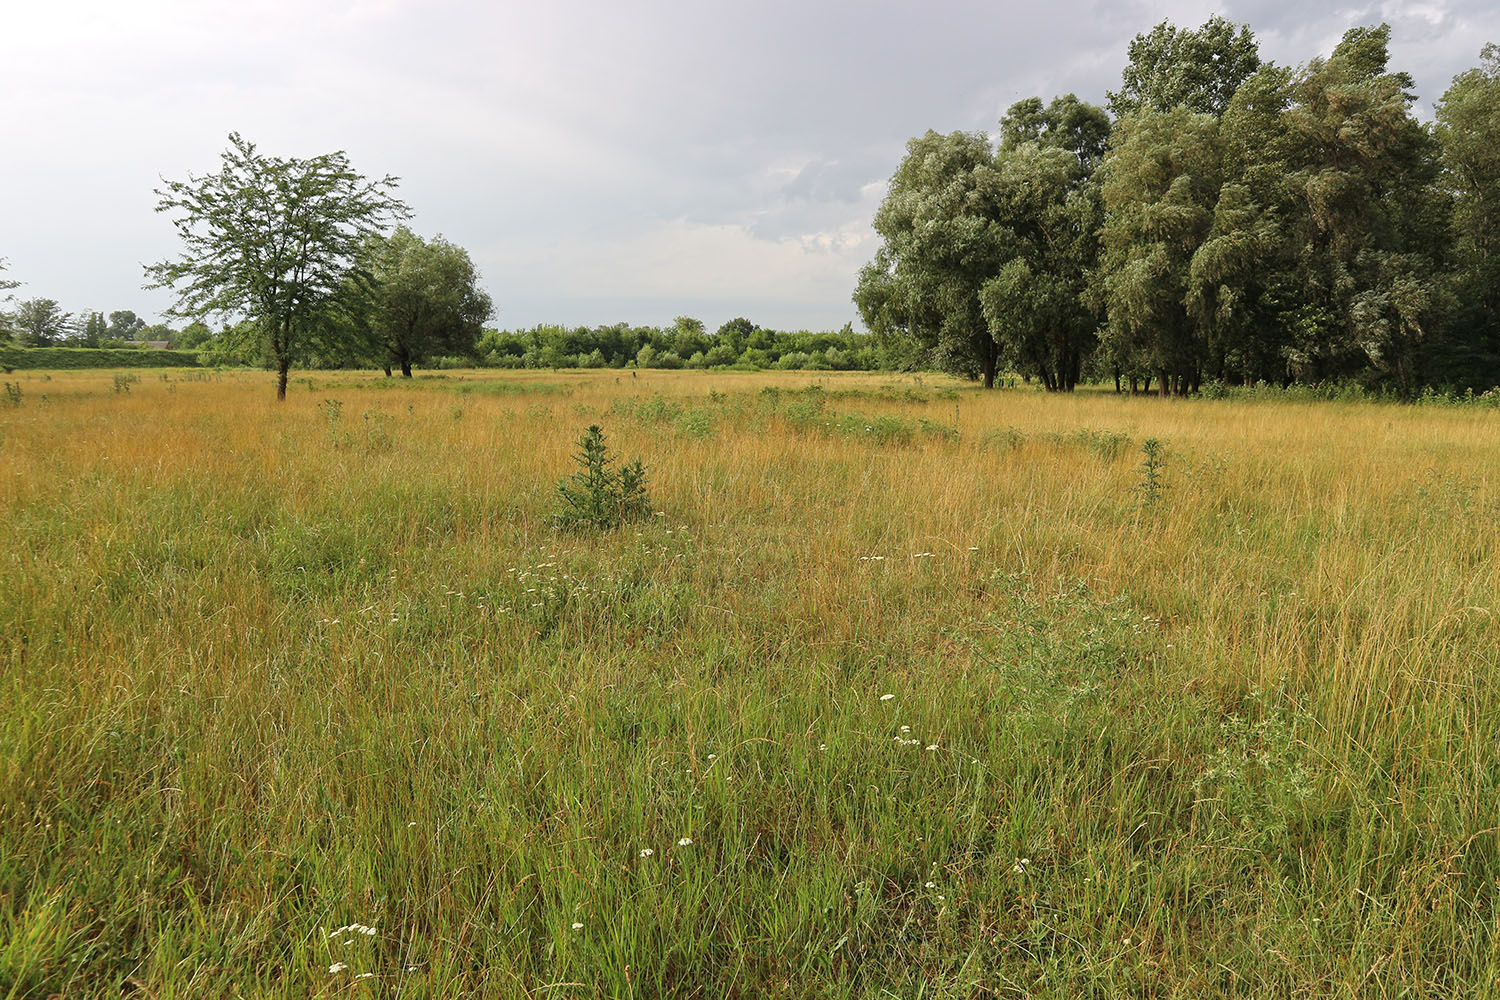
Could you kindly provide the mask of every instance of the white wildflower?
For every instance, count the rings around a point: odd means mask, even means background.
[[[347,969],[347,964],[340,962],[336,962],[329,966],[328,972],[331,974],[336,974]]]
[[[677,841],[678,847],[683,847],[691,845],[693,842],[692,838],[684,836]]]
[[[650,848],[645,848],[640,850],[639,857],[646,858],[653,856],[654,850]]]
[[[584,925],[580,922],[574,922],[571,926],[574,931],[582,929]]]
[[[891,693],[886,693],[879,696],[879,701],[883,702],[891,700],[896,696]]]

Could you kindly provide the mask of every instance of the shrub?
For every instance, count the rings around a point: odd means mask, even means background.
[[[152,367],[197,367],[200,363],[198,352],[188,351],[145,349],[100,349],[61,347],[27,348],[0,347],[0,365],[8,369],[74,369]]]
[[[557,483],[558,505],[552,520],[555,527],[564,530],[615,530],[625,522],[643,519],[650,514],[650,502],[645,487],[646,473],[639,459],[623,466],[617,472],[610,469],[611,459],[606,448],[602,428],[592,424],[579,440],[579,451],[573,458],[581,467],[580,471],[562,479]]]

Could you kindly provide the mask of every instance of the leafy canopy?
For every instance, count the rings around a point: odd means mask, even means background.
[[[330,321],[331,309],[367,238],[410,213],[393,194],[398,181],[390,175],[373,181],[354,171],[342,150],[306,159],[269,157],[234,132],[217,173],[168,182],[158,191],[158,212],[169,212],[184,248],[181,256],[147,266],[148,288],[173,287],[179,296],[172,313],[179,316],[242,315],[251,319],[278,369],[278,398],[284,398],[288,368],[322,337],[338,336],[343,327]]]
[[[439,237],[427,241],[401,225],[388,237],[375,234],[367,239],[363,260],[365,274],[350,280],[351,289],[367,291],[365,321],[387,363],[399,365],[404,376],[411,376],[411,365],[422,363],[435,354],[467,355],[474,352],[484,322],[494,313],[490,297],[477,287],[478,274],[466,250]]]

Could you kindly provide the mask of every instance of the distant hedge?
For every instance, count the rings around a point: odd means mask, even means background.
[[[150,368],[169,367],[198,367],[200,363],[197,352],[153,349],[101,349],[48,347],[44,348],[0,348],[0,366],[7,370],[34,369],[78,369],[144,367]]]

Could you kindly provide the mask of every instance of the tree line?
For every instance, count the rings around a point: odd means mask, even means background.
[[[853,297],[872,332],[906,339],[941,369],[992,383],[1006,369],[1066,392],[1086,378],[1113,380],[1116,389],[1187,395],[1210,381],[1227,385],[1349,382],[1402,394],[1495,386],[1500,380],[1500,51],[1488,44],[1477,67],[1456,77],[1426,124],[1413,115],[1414,81],[1388,66],[1389,26],[1352,29],[1330,55],[1294,69],[1262,61],[1251,29],[1215,17],[1194,31],[1163,23],[1132,41],[1119,92],[1109,92],[1107,110],[1070,95],[1017,102],[1001,118],[998,141],[983,133],[926,134],[911,140],[873,223],[883,243],[860,277]]]
[[[481,364],[511,368],[622,368],[628,366],[659,369],[706,368],[829,370],[880,370],[900,367],[909,360],[903,345],[882,343],[872,336],[854,331],[849,323],[839,332],[783,331],[764,328],[743,317],[731,319],[711,334],[697,318],[679,315],[671,326],[656,327],[621,324],[586,327],[539,326],[527,331],[488,331],[476,346]]]
[[[797,368],[834,370],[891,367],[912,359],[904,345],[855,333],[848,323],[840,333],[779,332],[737,317],[710,335],[700,320],[679,316],[670,327],[605,326],[572,328],[549,326],[512,332],[484,328],[494,309],[466,250],[439,237],[424,239],[403,225],[411,210],[395,196],[396,177],[370,179],[352,169],[343,151],[305,159],[268,156],[233,132],[217,172],[170,181],[157,191],[159,212],[170,213],[182,245],[181,254],[146,267],[147,288],[170,288],[178,297],[169,314],[190,321],[182,330],[147,326],[133,312],[89,313],[77,320],[49,299],[27,300],[0,325],[0,341],[12,332],[23,346],[133,346],[145,341],[169,341],[174,347],[195,348],[206,363],[262,364],[277,371],[277,397],[284,398],[291,365],[328,368],[377,367],[409,377],[419,363],[484,364],[498,367]],[[216,332],[204,321],[217,315],[223,322]],[[15,281],[0,280],[0,293],[14,289]]]

